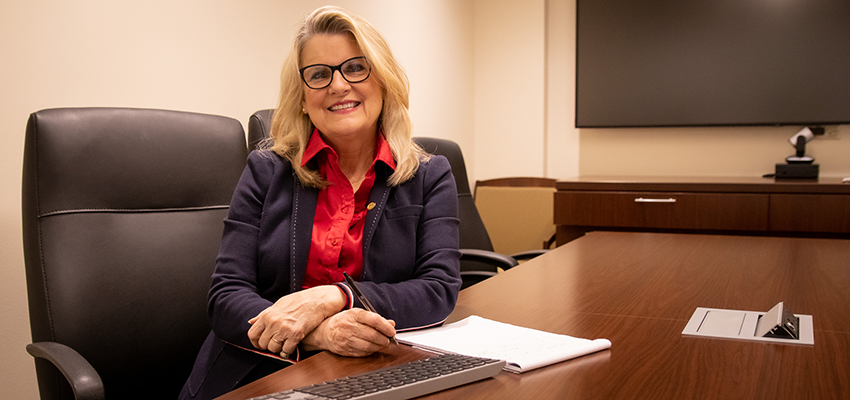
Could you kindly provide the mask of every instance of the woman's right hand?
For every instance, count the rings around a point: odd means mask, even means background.
[[[384,318],[378,314],[359,308],[354,308],[336,314],[322,322],[317,328],[306,336],[303,342],[304,350],[328,350],[339,355],[353,357],[360,357],[367,356],[390,344],[389,338],[395,336],[395,322]]]
[[[315,287],[296,292],[283,297],[248,321],[252,325],[248,332],[248,336],[253,346],[258,349],[281,355],[285,357],[293,353],[298,345],[304,337],[315,329],[327,318],[337,313],[344,308],[345,300],[340,289],[332,285]]]

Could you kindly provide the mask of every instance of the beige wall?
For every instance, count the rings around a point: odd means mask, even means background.
[[[759,176],[774,172],[775,164],[783,162],[788,155],[794,154],[795,150],[787,140],[802,127],[780,127],[692,128],[638,129],[580,129],[580,170],[582,175],[638,175],[719,176]],[[850,127],[844,125],[828,128],[832,133],[816,139],[808,144],[807,153],[815,158],[820,165],[821,176],[850,176]]]
[[[575,0],[342,0],[334,2],[367,18],[384,33],[411,78],[411,110],[416,135],[453,139],[463,147],[471,179],[531,175],[566,178],[580,174],[659,175],[762,175],[794,151],[786,141],[799,127],[577,130],[574,125]],[[152,0],[132,3],[101,0],[0,2],[0,135],[5,145],[0,148],[0,258],[0,384],[0,398],[36,399],[37,392],[32,361],[23,349],[29,337],[20,225],[20,184],[24,130],[28,114],[42,108],[84,106],[119,106],[175,109],[232,116],[245,124],[251,112],[274,105],[279,67],[298,17],[327,2],[321,1]],[[821,165],[823,175],[850,176],[850,134],[844,125],[829,139],[819,138],[808,147]]]
[[[475,73],[473,78],[475,83],[474,111],[475,136],[474,149],[474,174],[479,180],[507,176],[543,176],[545,167],[544,150],[545,22],[545,0],[475,0]]]
[[[545,89],[545,123],[544,132],[545,152],[542,156],[546,161],[546,167],[543,176],[562,179],[579,175],[579,131],[575,127],[574,119],[575,79],[575,36],[576,0],[548,0],[546,16],[547,29],[546,46],[546,75],[548,84]]]

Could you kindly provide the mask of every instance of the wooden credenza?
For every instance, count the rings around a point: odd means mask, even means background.
[[[850,184],[841,182],[841,178],[822,178],[817,181],[776,181],[770,178],[728,177],[632,177],[584,176],[579,178],[557,182],[554,204],[554,221],[557,227],[557,244],[563,244],[593,230],[706,233],[850,238]]]

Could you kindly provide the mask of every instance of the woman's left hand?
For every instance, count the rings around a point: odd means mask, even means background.
[[[283,297],[255,317],[248,321],[252,325],[248,332],[248,336],[254,347],[286,357],[294,352],[300,341],[327,318],[336,313],[344,307],[345,300],[339,289],[335,286],[319,286],[293,293]]]

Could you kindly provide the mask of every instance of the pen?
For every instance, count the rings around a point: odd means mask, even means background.
[[[378,314],[377,312],[366,297],[360,290],[356,283],[347,273],[343,271],[343,274],[347,284],[351,287],[352,290],[367,310],[372,312]],[[395,337],[389,337],[390,342],[397,345],[398,343]]]

